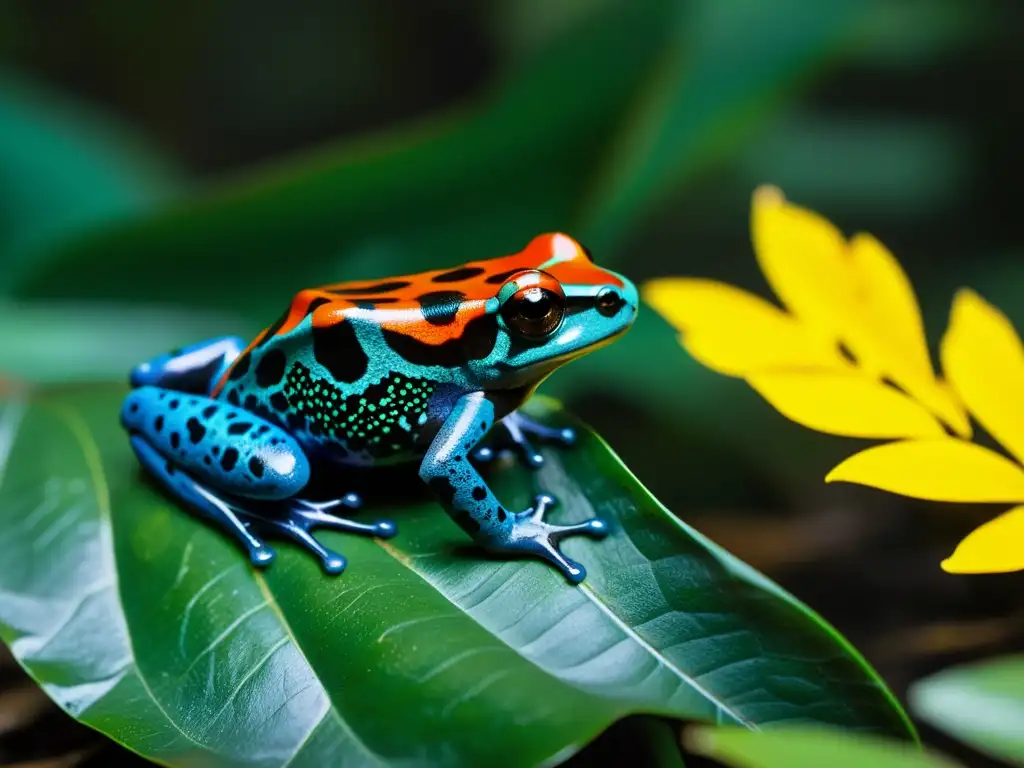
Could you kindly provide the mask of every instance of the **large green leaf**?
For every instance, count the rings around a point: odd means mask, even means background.
[[[981,751],[1016,765],[1024,765],[1024,655],[1001,657],[942,671],[915,684],[909,692],[909,702],[918,716]]]
[[[907,738],[913,729],[886,687],[852,648],[803,604],[665,512],[598,438],[584,429],[576,449],[547,453],[547,465],[535,476],[520,468],[496,469],[491,482],[512,508],[525,507],[537,487],[560,497],[563,519],[576,520],[597,513],[611,518],[616,531],[605,542],[568,541],[565,549],[589,567],[585,584],[572,588],[546,563],[484,559],[432,501],[381,502],[364,514],[393,514],[401,532],[389,542],[323,533],[351,562],[343,577],[326,578],[312,558],[282,543],[276,563],[257,573],[232,543],[164,498],[141,478],[117,419],[122,387],[99,385],[45,392],[5,405],[0,432],[0,521],[5,554],[0,569],[0,633],[23,665],[68,712],[150,758],[173,765],[270,765],[317,766],[331,764],[534,765],[567,757],[614,721],[632,712],[763,726],[813,721]],[[568,416],[541,400],[544,417],[564,424]]]
[[[700,727],[688,732],[686,740],[687,746],[696,753],[712,757],[725,765],[740,768],[864,768],[957,768],[959,764],[941,756],[922,751],[915,746],[883,739],[818,728],[787,727],[769,732],[757,732],[729,727]]]

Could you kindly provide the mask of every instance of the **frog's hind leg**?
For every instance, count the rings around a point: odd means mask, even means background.
[[[229,532],[245,546],[253,564],[261,567],[269,564],[275,557],[274,551],[250,531],[245,521],[248,516],[242,509],[225,500],[196,481],[172,462],[163,458],[145,439],[139,436],[132,436],[129,442],[143,466],[176,498],[190,507],[199,511]]]
[[[327,511],[338,506],[354,509],[361,505],[353,493],[345,497],[325,502],[314,502],[303,499],[292,500],[283,519],[275,517],[261,517],[261,525],[271,528],[282,535],[294,540],[318,556],[327,572],[333,574],[343,572],[347,562],[343,556],[323,546],[311,533],[314,528],[324,528],[390,539],[397,531],[395,524],[387,519],[370,524],[363,523],[336,516]]]
[[[208,394],[213,386],[240,355],[246,343],[237,336],[225,336],[214,338],[160,355],[135,367],[130,374],[131,387],[155,386],[195,394]]]
[[[473,452],[472,457],[474,461],[485,464],[494,460],[503,453],[510,451],[514,452],[531,468],[537,469],[543,466],[544,458],[531,443],[531,437],[543,443],[566,447],[572,446],[576,439],[575,431],[570,428],[555,428],[549,427],[516,410],[504,417],[495,428],[503,431],[503,438],[493,437],[494,443],[480,447]]]
[[[128,393],[121,411],[122,424],[131,434],[132,444],[144,465],[179,499],[220,523],[237,536],[249,550],[254,562],[261,565],[274,556],[256,536],[278,534],[295,540],[318,556],[329,573],[339,573],[345,566],[344,558],[320,545],[310,533],[315,526],[385,537],[395,533],[395,525],[388,520],[372,524],[359,523],[330,514],[335,508],[358,508],[359,500],[353,493],[334,501],[315,503],[296,498],[310,480],[310,463],[298,442],[285,430],[248,411],[207,397],[147,386]]]

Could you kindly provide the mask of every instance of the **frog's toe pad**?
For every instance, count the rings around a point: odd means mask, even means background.
[[[609,533],[609,525],[603,520],[596,518],[569,525],[555,525],[543,521],[543,516],[558,503],[552,496],[541,494],[536,497],[531,508],[517,515],[511,538],[506,545],[507,550],[548,560],[560,570],[570,582],[575,584],[583,581],[586,576],[586,570],[582,565],[567,557],[560,550],[558,544],[562,539],[576,535],[586,535],[597,539],[604,538]]]
[[[327,550],[327,556],[322,559],[322,566],[324,571],[331,575],[337,575],[343,572],[347,565],[347,561],[345,557],[337,553]]]
[[[249,553],[250,559],[254,566],[263,568],[268,566],[273,562],[276,557],[276,553],[272,548],[265,546],[251,548]]]

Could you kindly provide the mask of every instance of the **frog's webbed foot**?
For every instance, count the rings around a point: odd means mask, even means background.
[[[132,436],[130,440],[131,445],[143,466],[174,496],[205,515],[233,535],[247,550],[250,560],[255,566],[262,567],[269,565],[275,559],[275,551],[251,530],[255,518],[241,506],[210,490],[162,456],[142,437]]]
[[[320,558],[325,571],[331,574],[341,573],[345,569],[347,561],[343,556],[323,546],[312,534],[313,529],[324,528],[388,539],[397,533],[397,526],[391,520],[381,520],[370,524],[358,522],[332,514],[328,510],[340,508],[355,510],[361,506],[361,499],[355,494],[351,493],[340,498],[328,501],[316,502],[303,499],[293,499],[282,519],[267,517],[260,518],[260,525],[268,527],[292,539]]]
[[[599,518],[593,518],[579,523],[567,525],[556,525],[542,521],[545,513],[556,506],[556,501],[551,495],[541,494],[534,498],[534,505],[529,509],[516,515],[510,534],[500,549],[511,554],[522,554],[546,559],[556,566],[573,583],[580,583],[586,576],[586,570],[582,565],[565,556],[559,549],[559,542],[565,538],[577,535],[586,535],[596,539],[604,538],[610,532],[607,523]]]
[[[503,434],[500,438],[493,436],[494,445],[483,446],[473,451],[472,458],[479,463],[489,463],[505,453],[513,452],[519,456],[527,466],[535,469],[541,467],[544,461],[543,457],[531,443],[531,438],[543,443],[566,447],[573,446],[576,438],[575,431],[570,428],[552,428],[540,423],[516,410],[504,417],[500,423]]]

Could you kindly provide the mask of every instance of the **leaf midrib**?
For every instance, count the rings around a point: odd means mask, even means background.
[[[746,727],[755,728],[752,724],[734,712],[726,705],[720,702],[708,691],[698,684],[695,680],[680,669],[635,631],[589,588],[581,584],[577,586],[582,594],[615,623],[617,627],[652,656],[662,666],[679,677],[681,681],[714,705],[717,710],[724,712]],[[374,539],[375,543],[387,552],[390,556],[417,576],[448,601],[461,614],[472,620],[486,632],[508,648],[529,664],[537,666],[535,662],[523,655],[519,650],[497,635],[456,603],[424,574],[416,568],[411,557],[397,549],[388,540]],[[593,695],[593,691],[582,689],[570,681],[564,680],[553,675],[563,683],[584,691],[589,695]]]

